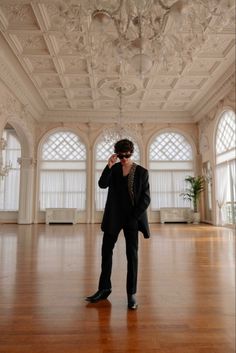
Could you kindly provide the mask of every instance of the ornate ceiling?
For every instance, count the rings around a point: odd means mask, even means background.
[[[117,96],[118,89],[122,84],[122,113],[128,118],[142,121],[159,117],[167,119],[178,118],[184,121],[193,121],[199,110],[230,77],[234,72],[235,52],[235,17],[233,1],[223,0],[224,10],[224,25],[218,26],[219,16],[215,15],[208,18],[208,27],[203,23],[203,37],[200,46],[191,52],[191,58],[177,66],[178,57],[166,65],[160,65],[160,61],[152,59],[151,68],[146,72],[138,72],[134,68],[134,62],[128,61],[123,56],[105,55],[106,45],[100,41],[96,27],[89,31],[89,8],[86,14],[86,1],[68,1],[44,0],[24,1],[0,0],[0,28],[4,38],[35,87],[38,94],[44,103],[43,108],[44,112],[42,119],[56,120],[64,118],[105,120],[114,119],[120,108],[120,102]],[[113,38],[113,45],[118,42],[114,40],[115,27],[109,24],[104,30]],[[74,3],[84,4],[83,17],[79,17],[77,7],[68,8]],[[187,21],[192,21],[190,8],[181,13]],[[185,26],[186,46],[190,29]],[[165,1],[168,5],[182,2],[178,1]],[[195,26],[196,34],[202,33],[199,28]],[[217,0],[209,0],[208,4],[215,4]],[[108,2],[102,0],[104,6]],[[75,24],[77,18],[81,21]],[[204,4],[205,0],[199,1]]]

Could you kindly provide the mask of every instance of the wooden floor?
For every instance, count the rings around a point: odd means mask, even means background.
[[[0,353],[169,353],[235,353],[235,327],[234,315],[235,311],[234,283],[235,279],[234,254],[235,235],[233,230],[204,225],[164,224],[151,225],[152,237],[148,241],[140,236],[138,297],[139,307],[137,311],[127,311],[125,286],[126,266],[124,237],[121,233],[114,252],[113,271],[113,291],[108,300],[95,304],[88,304],[83,298],[96,290],[100,268],[100,251],[102,236],[99,225],[66,225],[0,225]]]

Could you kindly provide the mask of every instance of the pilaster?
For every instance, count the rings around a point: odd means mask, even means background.
[[[35,168],[36,164],[33,158],[19,158],[18,161],[21,167],[20,176],[20,188],[19,203],[18,224],[29,224],[33,223],[34,197],[34,182]]]

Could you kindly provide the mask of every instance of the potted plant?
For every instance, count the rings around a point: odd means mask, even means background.
[[[184,198],[192,202],[193,204],[193,223],[197,225],[200,221],[200,214],[198,210],[199,206],[199,201],[201,193],[204,191],[204,187],[205,181],[203,176],[198,176],[194,177],[190,176],[185,177],[185,181],[188,185],[186,188],[185,192],[181,194]]]

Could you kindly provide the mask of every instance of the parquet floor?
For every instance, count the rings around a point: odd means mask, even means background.
[[[126,274],[125,243],[121,233],[114,252],[112,283],[113,291],[108,300],[95,304],[90,304],[83,300],[85,296],[93,293],[97,288],[98,277],[100,272],[100,251],[102,236],[99,225],[39,225],[0,225],[0,353],[196,353],[235,353],[235,235],[233,229],[219,228],[208,225],[162,224],[151,225],[152,237],[148,241],[140,235],[139,252],[139,276],[137,297],[139,304],[138,311],[128,311],[126,305],[125,280]]]

